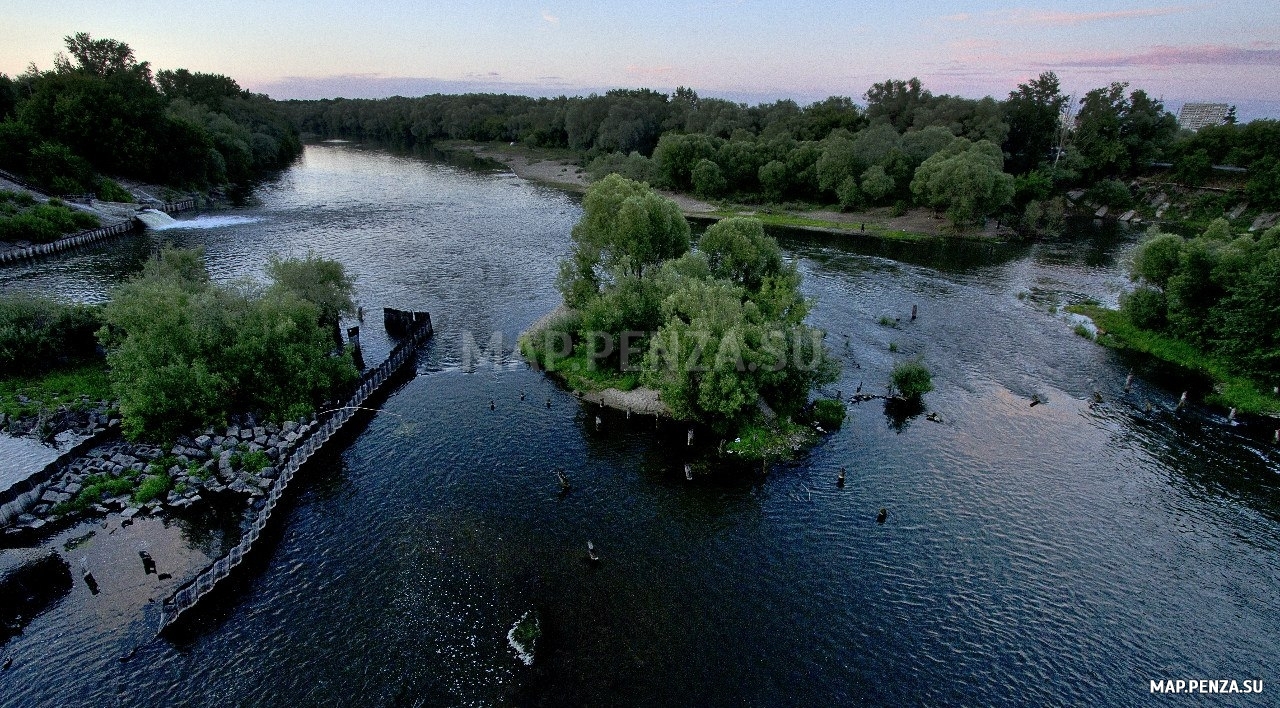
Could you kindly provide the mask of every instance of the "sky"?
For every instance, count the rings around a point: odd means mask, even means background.
[[[754,103],[790,97],[803,104],[837,94],[859,100],[873,82],[917,76],[932,93],[1004,98],[1019,83],[1055,70],[1065,92],[1076,96],[1118,80],[1162,99],[1174,112],[1187,100],[1236,104],[1240,118],[1280,118],[1280,2],[1269,0],[1185,2],[1163,0],[1006,2],[745,0],[571,2],[480,0],[452,3],[423,0],[203,0],[196,2],[137,0],[0,0],[0,72],[16,76],[31,63],[50,69],[66,35],[81,31],[126,42],[156,69],[182,68],[231,76],[245,88],[277,98],[378,97],[434,93],[503,92],[540,96],[579,95],[620,87],[647,87],[667,92],[686,85],[700,94]]]

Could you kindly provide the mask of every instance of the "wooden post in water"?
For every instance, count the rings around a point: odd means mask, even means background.
[[[1131,370],[1127,376],[1124,387],[1124,392],[1128,394],[1131,390],[1132,384],[1134,378],[1134,374]]]
[[[913,303],[911,313],[911,321],[915,321],[917,318],[917,305]]]
[[[691,446],[694,438],[694,430],[691,426],[687,432],[687,446]]]
[[[1181,396],[1177,405],[1175,408],[1175,411],[1180,411],[1185,405],[1187,400],[1188,392],[1184,391]]]

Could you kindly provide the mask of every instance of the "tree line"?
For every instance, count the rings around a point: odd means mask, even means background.
[[[1276,182],[1269,171],[1280,158],[1280,141],[1264,139],[1280,129],[1278,121],[1256,121],[1244,126],[1229,125],[1192,134],[1178,129],[1176,118],[1146,92],[1118,82],[1090,91],[1076,101],[1062,92],[1057,75],[1048,71],[1012,90],[1004,100],[932,94],[917,78],[876,83],[863,94],[864,106],[839,95],[803,107],[788,99],[752,106],[698,95],[693,89],[679,88],[669,95],[646,89],[620,89],[584,97],[537,98],[483,94],[283,102],[284,108],[303,132],[324,136],[414,144],[442,140],[513,141],[532,146],[577,150],[593,178],[614,172],[664,188],[744,202],[838,204],[845,209],[923,204],[947,211],[959,226],[996,213],[1033,227],[1043,221],[1053,195],[1078,186],[1129,179],[1160,159],[1179,160],[1204,150],[1212,164],[1236,164],[1259,172],[1250,184]],[[1280,196],[1264,188],[1252,190],[1261,205],[1280,206]],[[929,159],[941,153],[923,174],[916,174]]]
[[[178,188],[206,189],[228,185],[245,185],[263,172],[286,165],[302,152],[297,130],[273,100],[241,89],[232,78],[182,69],[153,72],[148,61],[139,61],[128,44],[83,33],[65,37],[66,53],[57,55],[52,69],[40,70],[33,64],[15,78],[0,73],[0,167],[19,174],[49,192],[60,194],[93,193],[104,200],[130,200],[128,194],[106,176],[118,176]]]

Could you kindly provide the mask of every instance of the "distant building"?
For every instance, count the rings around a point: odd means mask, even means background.
[[[1185,103],[1178,114],[1178,123],[1181,128],[1197,131],[1203,127],[1213,125],[1222,125],[1225,121],[1229,108],[1228,104],[1222,103]]]

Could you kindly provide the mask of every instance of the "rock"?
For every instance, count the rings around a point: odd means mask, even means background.
[[[234,439],[238,438],[240,433],[240,428],[233,426],[227,428],[226,437]]]
[[[286,434],[294,431],[299,425],[294,421],[286,421],[283,426],[283,430]]]
[[[230,459],[233,453],[229,450],[225,450],[219,455],[218,462],[218,468],[219,472],[229,472],[231,469]]]
[[[195,439],[195,445],[201,450],[207,450],[211,447],[213,440],[209,435],[201,435]]]
[[[254,436],[252,429],[242,429],[240,432],[239,437],[241,440],[246,441],[252,440]]]
[[[267,435],[267,432],[264,426],[255,426],[253,429],[253,434],[254,438],[263,437]]]
[[[65,488],[65,492],[69,495],[73,497],[78,494],[83,488],[81,484],[77,482],[73,482],[68,484]]]
[[[230,491],[240,494],[252,494],[254,490],[241,479],[237,479],[227,486]]]
[[[253,444],[258,445],[260,449],[268,446],[269,442],[269,438],[264,435],[254,437]]]
[[[50,490],[44,493],[41,497],[41,501],[53,504],[57,504],[71,499],[71,495],[61,492]]]
[[[128,507],[123,510],[120,515],[122,519],[131,519],[139,513],[139,509],[136,507]]]

